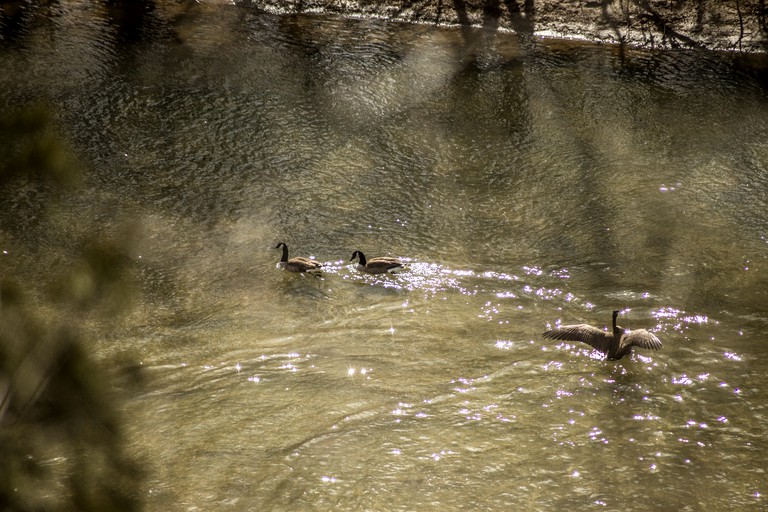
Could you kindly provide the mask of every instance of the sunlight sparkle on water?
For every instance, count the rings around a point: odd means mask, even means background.
[[[673,377],[672,379],[672,383],[675,384],[685,385],[689,385],[693,384],[693,380],[688,377],[684,374],[683,374],[678,377]]]
[[[459,413],[463,415],[467,420],[472,421],[479,421],[483,419],[482,414],[479,412],[473,412],[468,409],[460,409]]]
[[[392,414],[396,416],[402,416],[406,415],[406,409],[409,409],[413,407],[412,404],[399,403],[397,408],[392,411]]]
[[[482,276],[487,279],[490,279],[504,281],[511,281],[520,279],[517,276],[508,274],[495,272],[491,271],[482,272]]]
[[[467,272],[471,275],[473,271],[454,271],[443,268],[436,264],[418,263],[414,263],[409,266],[408,272],[400,274],[400,281],[404,284],[401,286],[396,284],[392,281],[388,280],[380,284],[390,287],[403,288],[410,290],[420,290],[432,293],[435,293],[449,289],[456,289],[463,293],[469,293],[460,284],[459,280],[450,276],[460,275]]]
[[[563,293],[561,289],[552,289],[540,288],[535,291],[535,295],[545,299],[552,299],[559,296]]]
[[[440,450],[442,451],[436,453],[432,453],[431,457],[434,461],[438,461],[445,457],[446,455],[453,454],[453,452],[449,450]]]
[[[544,370],[547,371],[551,369],[559,370],[563,368],[564,365],[562,361],[550,361],[544,365]]]
[[[672,192],[676,190],[677,186],[681,185],[678,183],[675,185],[671,185],[661,184],[659,188],[660,193],[661,192]]]

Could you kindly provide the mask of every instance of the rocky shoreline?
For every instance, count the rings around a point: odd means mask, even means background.
[[[281,13],[329,13],[347,16],[375,17],[398,21],[447,25],[477,26],[492,29],[507,29],[520,34],[582,39],[595,42],[622,43],[638,47],[659,49],[698,48],[713,50],[763,53],[768,51],[768,0],[391,0],[387,1],[365,0],[245,0],[264,10]]]

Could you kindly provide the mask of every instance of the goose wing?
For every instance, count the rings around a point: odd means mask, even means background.
[[[304,272],[308,271],[317,270],[321,268],[322,264],[314,260],[308,258],[302,257],[295,257],[288,260],[286,267],[288,270],[292,270],[300,272]]]
[[[611,338],[607,332],[587,324],[577,324],[573,325],[562,326],[557,329],[547,331],[542,334],[546,338],[558,340],[577,341],[585,343],[602,352],[607,354],[611,342]]]
[[[402,263],[399,259],[392,257],[376,257],[369,260],[367,261],[372,262],[390,263],[395,264],[402,264]]]
[[[621,346],[634,345],[646,349],[658,350],[662,348],[662,343],[656,335],[649,331],[644,329],[636,329],[638,330],[626,331],[622,339]]]
[[[288,260],[305,265],[314,266],[320,266],[322,265],[318,262],[309,258],[303,257],[295,257]]]
[[[384,272],[404,266],[400,260],[390,257],[377,257],[371,259],[367,261],[366,268],[373,271],[377,271]]]

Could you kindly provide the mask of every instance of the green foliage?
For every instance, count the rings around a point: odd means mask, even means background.
[[[48,108],[42,104],[36,104],[0,117],[0,154],[4,158],[0,164],[0,190],[12,184],[14,180],[24,178],[34,181],[70,187],[79,183],[81,175],[72,155],[61,142]]]
[[[140,492],[141,468],[125,454],[118,408],[108,374],[98,367],[87,352],[82,325],[84,315],[94,312],[111,315],[125,306],[129,293],[125,277],[132,237],[127,233],[110,240],[85,239],[73,266],[61,271],[58,279],[46,288],[54,292],[44,299],[32,298],[22,285],[6,275],[0,275],[0,462],[0,509],[24,511],[55,510],[128,511],[141,509]],[[0,194],[21,184],[58,189],[76,187],[81,175],[75,160],[57,135],[52,117],[44,106],[33,106],[0,119]],[[47,203],[56,202],[50,195],[44,196]],[[46,204],[40,211],[49,212],[51,204]]]

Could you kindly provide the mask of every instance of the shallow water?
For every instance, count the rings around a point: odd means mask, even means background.
[[[417,510],[594,508],[630,510],[762,509],[766,507],[768,286],[768,103],[765,58],[693,52],[654,53],[473,31],[318,17],[272,17],[242,6],[159,6],[127,25],[116,24],[98,7],[63,8],[22,20],[0,46],[2,109],[44,98],[88,172],[83,192],[66,199],[54,225],[38,224],[25,215],[31,195],[22,190],[1,213],[6,267],[32,286],[55,272],[70,239],[88,231],[111,233],[130,223],[140,229],[133,257],[138,299],[122,323],[89,325],[97,357],[110,368],[130,358],[141,363],[145,385],[124,407],[131,449],[148,466],[147,510]],[[586,346],[546,340],[539,334],[558,323],[608,324],[612,309],[622,309],[622,326],[653,329],[665,344],[660,352],[639,351],[619,362],[603,360]],[[348,262],[353,250],[408,258],[408,269],[398,276],[367,276]],[[286,241],[293,255],[311,255],[327,264],[322,278],[277,271],[278,241]]]

